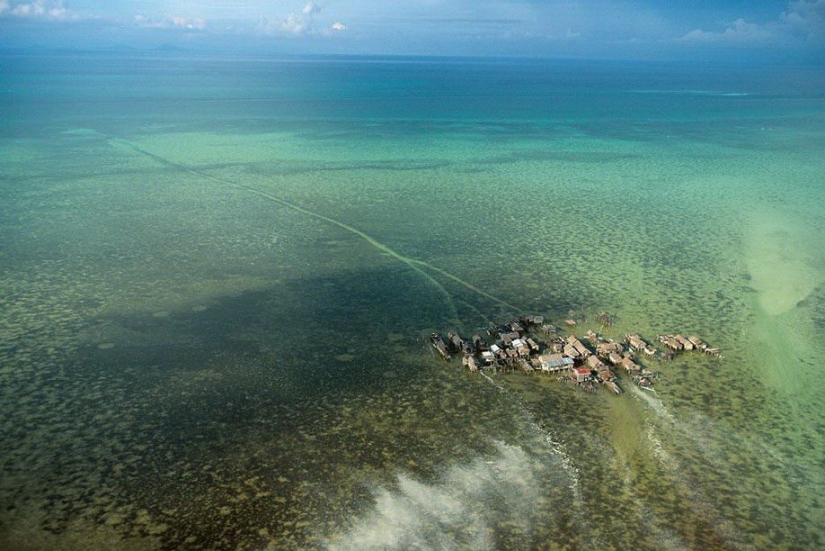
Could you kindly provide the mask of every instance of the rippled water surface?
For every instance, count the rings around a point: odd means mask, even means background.
[[[748,69],[417,59],[229,59],[3,56],[0,164],[0,547],[14,549],[817,549],[825,536],[825,425],[821,415],[825,321],[825,73],[807,69]],[[622,380],[623,396],[583,392],[550,376],[500,372],[483,377],[437,359],[426,342],[431,331],[479,332],[490,323],[531,312],[561,324],[570,316],[583,320],[575,332],[596,329],[615,339],[628,332],[697,334],[724,351],[722,358],[688,353],[650,366],[661,373],[653,394]],[[616,314],[615,326],[603,328],[593,321],[600,310]]]

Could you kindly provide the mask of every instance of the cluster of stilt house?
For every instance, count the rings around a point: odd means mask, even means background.
[[[467,340],[452,332],[446,334],[446,338],[434,332],[430,339],[436,352],[449,362],[454,356],[461,357],[461,363],[471,371],[483,369],[508,370],[520,369],[525,372],[558,373],[561,380],[569,381],[592,390],[600,384],[617,394],[621,393],[614,370],[624,370],[630,380],[642,388],[651,390],[657,374],[643,365],[641,357],[654,360],[668,360],[681,350],[699,350],[709,354],[720,355],[719,349],[710,347],[698,336],[660,335],[658,340],[667,350],[661,350],[636,334],[625,335],[622,341],[605,338],[590,329],[583,337],[586,344],[572,333],[564,337],[556,326],[545,323],[543,316],[524,316],[502,325],[491,325],[486,331],[487,339],[477,333]],[[612,323],[612,317],[599,313],[606,325]],[[569,319],[566,323],[570,328],[577,323]]]

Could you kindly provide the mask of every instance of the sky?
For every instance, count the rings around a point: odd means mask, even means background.
[[[825,0],[311,0],[0,0],[0,48],[136,49],[179,48],[193,51],[301,54],[511,56],[584,59],[783,60],[825,63]]]

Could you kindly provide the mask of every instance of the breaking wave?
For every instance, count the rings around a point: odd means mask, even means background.
[[[687,89],[642,89],[638,90],[628,90],[629,93],[638,94],[680,95],[718,97],[740,97],[749,96],[750,92],[736,91],[699,90]]]

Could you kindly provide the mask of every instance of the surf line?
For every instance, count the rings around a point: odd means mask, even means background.
[[[513,311],[518,311],[519,309],[505,301],[440,268],[433,266],[429,263],[402,255],[364,232],[348,224],[336,219],[300,206],[284,199],[253,187],[217,177],[207,172],[195,169],[182,164],[176,163],[149,151],[130,141],[120,138],[108,137],[109,143],[120,144],[163,165],[168,166],[187,173],[254,194],[298,212],[336,226],[361,238],[372,246],[396,259],[425,278],[439,290],[447,302],[454,318],[458,318],[457,310],[451,295],[441,283],[424,270],[429,269],[490,300]]]

